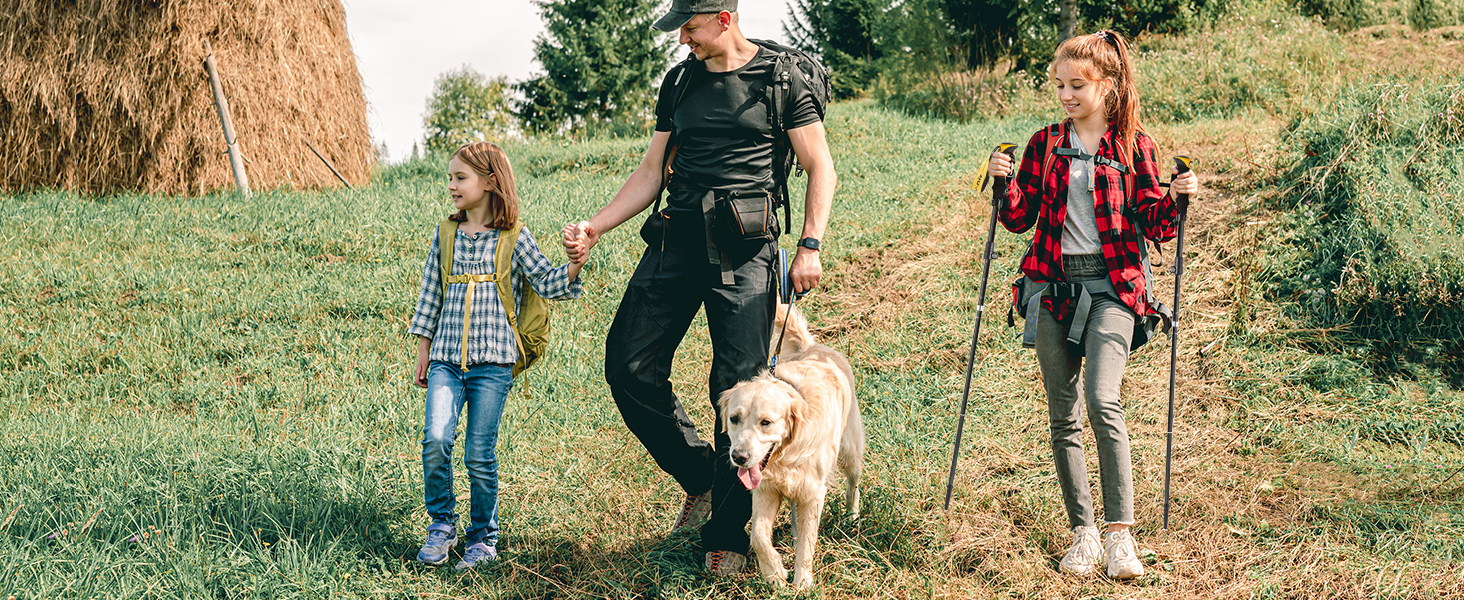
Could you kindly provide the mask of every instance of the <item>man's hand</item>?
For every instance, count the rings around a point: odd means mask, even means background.
[[[802,294],[812,290],[820,284],[822,269],[818,251],[799,246],[790,268],[790,275],[795,293]]]

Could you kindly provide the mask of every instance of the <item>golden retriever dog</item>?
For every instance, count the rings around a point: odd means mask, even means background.
[[[864,431],[854,392],[852,371],[846,359],[834,349],[818,343],[808,329],[807,321],[795,307],[778,305],[772,344],[778,345],[778,333],[786,327],[776,368],[734,386],[720,397],[722,425],[731,438],[730,459],[745,487],[752,491],[752,544],[762,576],[775,586],[787,585],[787,571],[772,543],[773,523],[785,497],[791,503],[795,552],[793,585],[802,590],[813,584],[812,565],[825,494],[834,483],[835,469],[841,470],[847,479],[846,502],[851,518],[859,515],[859,482],[865,443]]]

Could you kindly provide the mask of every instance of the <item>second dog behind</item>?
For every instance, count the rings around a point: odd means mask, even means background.
[[[720,398],[723,426],[731,438],[730,457],[744,486],[752,491],[752,544],[761,574],[776,587],[788,583],[782,559],[771,543],[773,522],[785,497],[793,508],[795,550],[793,586],[802,589],[813,585],[812,562],[825,495],[838,469],[847,478],[846,505],[852,518],[859,516],[859,484],[865,441],[864,432],[854,391],[852,371],[846,359],[834,349],[818,343],[808,329],[806,320],[795,307],[779,305],[774,332],[785,329],[776,369],[735,385]]]

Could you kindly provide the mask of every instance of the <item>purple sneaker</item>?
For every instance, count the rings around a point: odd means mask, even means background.
[[[469,546],[464,554],[463,559],[455,565],[455,569],[459,571],[472,569],[482,564],[498,559],[495,547],[480,542]]]

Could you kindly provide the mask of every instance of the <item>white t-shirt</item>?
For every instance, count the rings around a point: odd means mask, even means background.
[[[1070,161],[1066,212],[1061,243],[1062,253],[1066,255],[1100,254],[1102,250],[1095,214],[1095,201],[1092,183],[1094,164],[1092,160],[1080,160],[1073,156]],[[1085,155],[1090,154],[1074,131],[1068,133],[1069,146]]]

